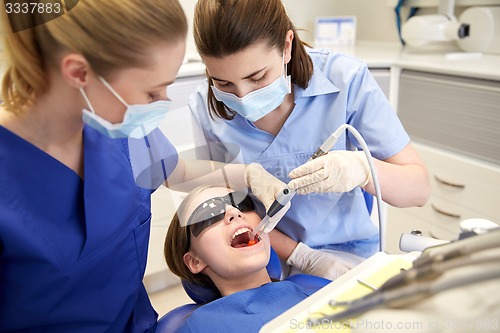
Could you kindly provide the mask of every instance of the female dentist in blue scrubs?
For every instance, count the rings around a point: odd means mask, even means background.
[[[32,14],[21,11],[7,18],[8,10],[1,12],[4,32],[3,45],[5,73],[2,86],[3,102],[0,115],[0,332],[154,332],[157,317],[141,281],[145,270],[151,217],[150,196],[154,189],[138,186],[131,163],[130,140],[159,139],[165,152],[162,162],[170,185],[196,179],[205,172],[202,161],[195,165],[189,165],[178,159],[175,148],[155,129],[168,109],[167,86],[174,81],[184,56],[187,22],[178,0],[145,1],[139,0],[84,0],[66,9],[67,13],[43,24],[36,24],[47,19],[38,9]],[[234,166],[234,173],[228,172],[229,177],[244,184],[244,166]],[[280,182],[267,175],[270,184]]]
[[[339,257],[333,251],[349,252],[359,257],[368,257],[378,249],[378,229],[371,223],[360,188],[375,194],[368,165],[362,151],[353,151],[360,146],[353,136],[344,134],[328,154],[311,162],[306,162],[319,146],[340,126],[345,123],[352,125],[361,133],[374,156],[384,200],[391,205],[402,207],[423,205],[429,197],[430,189],[426,168],[412,147],[407,133],[364,63],[345,55],[325,49],[319,50],[307,48],[300,39],[280,0],[199,0],[196,5],[194,19],[194,36],[197,49],[206,67],[207,79],[190,98],[190,107],[204,134],[203,140],[211,142],[229,142],[239,145],[242,150],[242,162],[259,164],[272,174],[286,182],[300,194],[293,197],[291,208],[270,235],[272,245],[282,260],[286,260],[293,270],[334,279],[341,273],[336,268]]]

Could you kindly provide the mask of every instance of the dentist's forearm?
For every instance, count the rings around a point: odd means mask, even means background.
[[[397,160],[398,156],[397,157],[387,159],[386,161],[374,160],[375,168],[376,168],[383,200],[389,204],[398,207],[424,206],[430,195],[430,183],[428,177],[428,173],[426,168],[420,160],[416,160],[403,162]],[[373,179],[363,188],[370,193],[375,194]]]
[[[179,160],[179,164],[171,175],[167,180],[167,186],[174,190],[187,192],[199,186],[204,185],[221,186],[233,188],[241,188],[246,187],[244,176],[246,164],[230,164],[206,160]]]

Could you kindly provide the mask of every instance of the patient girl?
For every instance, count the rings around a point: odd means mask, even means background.
[[[270,256],[270,242],[267,234],[262,234],[261,239],[250,240],[250,234],[260,221],[264,213],[262,204],[246,192],[234,192],[224,187],[202,187],[194,190],[184,199],[170,225],[165,242],[165,258],[171,271],[187,282],[208,287],[219,293],[221,297],[194,310],[186,319],[177,332],[257,332],[264,324],[313,293],[330,281],[320,278],[322,283],[313,283],[307,286],[297,284],[291,281],[272,282],[266,269]]]

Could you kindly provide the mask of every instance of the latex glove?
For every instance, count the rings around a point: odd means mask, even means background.
[[[312,249],[300,241],[287,260],[286,263],[306,274],[318,276],[332,280],[334,280],[347,272],[354,266],[348,264],[335,255],[335,254],[319,250]]]
[[[308,162],[291,171],[289,175],[293,180],[288,184],[291,188],[296,190],[300,194],[334,192],[348,192],[358,186],[364,186],[370,181],[370,167],[363,151],[344,151],[332,151],[325,155]]]
[[[264,205],[267,211],[279,193],[282,191],[286,184],[271,174],[260,165],[261,164],[253,163],[248,165],[245,171],[245,181],[247,186],[251,189],[253,193]],[[275,215],[280,215],[284,208]]]

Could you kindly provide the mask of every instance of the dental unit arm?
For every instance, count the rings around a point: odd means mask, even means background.
[[[377,203],[379,223],[380,241],[379,247],[380,251],[383,251],[385,241],[385,237],[384,233],[385,229],[385,222],[382,218],[382,200],[380,188],[377,175],[375,171],[373,160],[368,147],[366,143],[358,131],[352,126],[347,124],[343,124],[333,133],[328,137],[325,141],[313,154],[309,159],[308,162],[322,156],[327,154],[331,150],[342,134],[347,129],[353,134],[362,148],[365,154],[369,164],[375,188]],[[263,233],[268,233],[275,228],[280,219],[271,220],[275,215],[289,203],[296,193],[296,192],[287,185],[276,198],[267,211],[266,215],[254,230],[252,239],[259,236]]]

